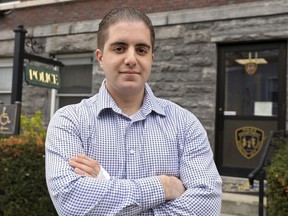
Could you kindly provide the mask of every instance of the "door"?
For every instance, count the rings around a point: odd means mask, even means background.
[[[265,142],[271,130],[285,129],[286,117],[286,42],[265,42],[254,44],[227,44],[218,46],[218,64],[216,117],[215,156],[217,166],[221,175],[241,177],[248,177],[248,174],[258,165]]]

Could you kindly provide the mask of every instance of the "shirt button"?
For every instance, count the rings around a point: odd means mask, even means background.
[[[134,148],[133,150],[132,148],[130,151],[130,154],[134,154],[135,152]]]

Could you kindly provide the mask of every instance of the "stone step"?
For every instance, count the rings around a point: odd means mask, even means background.
[[[220,216],[238,216],[236,215],[232,214],[234,215],[230,214],[225,214],[221,213]]]
[[[220,216],[238,216],[234,214],[229,214],[221,213]]]
[[[257,181],[254,182],[255,188],[250,188],[248,179],[222,176],[223,184],[222,205],[221,212],[221,216],[258,216],[259,206],[259,200],[258,193],[259,189],[258,187],[259,185]],[[264,198],[264,207],[267,203],[267,198]],[[265,210],[264,213],[265,216]]]
[[[258,196],[252,195],[237,194],[231,193],[225,193],[225,191],[222,195],[222,203],[221,216],[235,215],[242,216],[258,216],[258,211],[259,205],[258,207],[259,201]],[[266,197],[264,200],[264,206],[266,202]]]

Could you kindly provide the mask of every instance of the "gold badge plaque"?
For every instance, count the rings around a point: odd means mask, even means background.
[[[264,131],[258,128],[250,126],[247,126],[236,129],[235,134],[236,144],[237,148],[239,151],[245,158],[250,159],[254,157],[259,153],[262,148],[262,147],[264,140]]]

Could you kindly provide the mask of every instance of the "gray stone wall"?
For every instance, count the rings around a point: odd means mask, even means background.
[[[211,27],[211,23],[191,23],[193,24],[174,25],[166,27],[157,27],[156,32],[155,63],[154,61],[152,75],[149,83],[157,96],[171,100],[194,113],[204,125],[212,142],[213,138],[214,123],[215,119],[214,115],[216,95],[216,44],[209,41],[210,36],[209,31]]]
[[[21,109],[22,114],[24,114],[28,116],[32,116],[34,115],[36,111],[40,110],[42,114],[43,120],[45,124],[45,126],[49,124],[48,123],[50,119],[50,108],[51,104],[50,100],[51,96],[51,91],[50,89],[33,86],[26,84],[26,82],[23,82],[22,103],[22,111]]]
[[[217,43],[286,39],[288,35],[288,1],[266,1],[262,3],[241,4],[239,7],[234,5],[205,9],[185,10],[181,11],[153,14],[149,14],[155,26],[156,33],[155,60],[153,64],[153,71],[149,82],[156,96],[168,99],[186,108],[196,115],[203,124],[208,133],[210,143],[214,146],[215,113],[216,99],[217,64]],[[46,54],[51,53],[58,54],[89,53],[93,54],[96,48],[96,36],[99,20],[83,21],[84,22],[55,24],[47,26],[40,26],[28,29],[28,36],[43,39]],[[46,124],[49,120],[51,90],[42,89],[24,84],[23,93],[23,110],[24,114],[30,114],[39,109],[44,113]],[[12,57],[14,33],[6,30],[0,32],[0,57]],[[95,60],[93,70],[93,93],[96,93],[103,79],[103,73]]]

